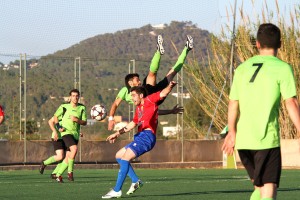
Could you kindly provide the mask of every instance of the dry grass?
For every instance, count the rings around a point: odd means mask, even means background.
[[[201,59],[192,61],[185,69],[190,79],[185,83],[192,97],[208,116],[214,119],[214,125],[220,132],[227,122],[227,111],[229,87],[230,83],[229,79],[230,55],[230,44],[231,36],[227,36],[232,32],[230,26],[224,25],[222,28],[222,33],[217,37],[213,36],[210,51],[210,56],[207,60]],[[300,33],[299,29],[300,11],[300,7],[298,4],[290,13],[287,20],[281,12],[279,7],[274,11],[269,10],[267,6],[264,7],[259,15],[254,22],[249,21],[250,17],[245,15],[242,9],[239,9],[239,14],[242,19],[236,30],[235,50],[234,59],[234,67],[237,67],[240,63],[257,54],[257,50],[255,46],[255,35],[259,24],[269,22],[278,25],[282,32],[282,46],[277,56],[284,61],[291,64],[294,70],[294,74],[297,82],[298,94],[298,98],[300,93],[300,67],[299,63],[300,51]],[[280,125],[282,138],[294,138],[296,135],[296,131],[289,118],[283,102],[280,112]],[[186,116],[186,123],[197,129],[194,120]],[[221,93],[221,98],[219,104],[218,100]],[[214,114],[217,104],[218,106],[215,115]],[[199,130],[200,134],[204,132]]]

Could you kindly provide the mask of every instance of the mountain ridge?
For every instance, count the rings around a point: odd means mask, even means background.
[[[88,112],[90,107],[98,103],[104,103],[108,111],[117,94],[117,90],[124,86],[124,77],[134,65],[142,81],[147,74],[152,57],[156,50],[156,35],[161,34],[164,39],[164,47],[166,52],[161,59],[161,66],[158,73],[158,80],[162,79],[167,72],[173,65],[184,46],[186,41],[186,35],[192,35],[194,39],[194,49],[189,54],[187,59],[196,58],[205,58],[208,54],[208,49],[211,34],[207,31],[199,28],[191,22],[179,22],[173,21],[162,29],[157,29],[149,24],[139,28],[128,29],[111,33],[97,35],[86,39],[65,49],[41,57],[41,59],[33,59],[27,60],[27,118],[36,121],[43,122],[51,117],[63,99],[52,97],[61,97],[68,96],[68,92],[74,87],[74,71],[75,59],[80,57],[81,63],[81,89],[86,105]],[[19,69],[11,69],[9,70],[0,70],[1,79],[3,83],[0,87],[0,102],[5,108],[7,120],[14,124],[18,122],[18,110],[19,104],[18,100],[19,92]],[[115,114],[120,115],[128,114],[127,107],[123,103]],[[166,100],[165,107],[170,107],[176,104],[176,99],[171,97]],[[35,67],[30,69],[29,65],[35,62],[39,64]],[[18,60],[13,63],[18,65]]]

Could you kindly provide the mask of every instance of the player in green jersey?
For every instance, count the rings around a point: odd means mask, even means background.
[[[230,93],[230,99],[228,107],[228,134],[221,149],[230,156],[236,148],[237,149],[241,160],[254,186],[254,191],[249,199],[254,200],[258,199],[267,200],[276,199],[277,188],[279,187],[281,168],[280,136],[278,120],[281,97],[283,99],[289,115],[299,133],[300,131],[300,120],[299,105],[296,96],[296,89],[294,77],[291,66],[283,61],[277,58],[277,52],[281,45],[281,35],[280,30],[277,26],[267,23],[259,26],[256,45],[260,54],[247,60],[238,67],[235,71],[234,78]]]
[[[80,132],[80,125],[87,125],[87,118],[86,109],[84,105],[78,103],[80,95],[79,91],[76,89],[74,89],[69,92],[70,98],[70,103],[62,104],[57,110],[54,115],[54,120],[57,121],[61,116],[61,124],[56,124],[57,128],[61,134],[63,141],[68,149],[65,158],[62,163],[56,175],[58,183],[63,181],[61,175],[68,167],[68,178],[70,181],[74,181],[73,174],[74,160],[77,153],[77,145],[79,140]]]
[[[42,174],[44,173],[44,169],[45,169],[47,165],[49,165],[53,163],[59,162],[53,172],[52,172],[50,177],[53,179],[57,179],[56,174],[61,164],[61,162],[64,158],[65,156],[65,152],[66,148],[64,143],[61,137],[61,135],[60,133],[55,126],[56,123],[60,123],[55,121],[53,116],[48,122],[49,125],[51,130],[52,130],[52,136],[51,138],[54,150],[56,154],[56,155],[51,156],[47,159],[43,161],[42,162],[39,168],[39,172]]]
[[[142,85],[146,88],[149,95],[156,92],[160,91],[166,87],[167,87],[170,82],[181,69],[185,61],[187,55],[190,50],[193,49],[193,38],[188,34],[186,44],[176,63],[170,71],[166,75],[164,79],[157,83],[156,82],[156,78],[157,72],[160,66],[160,59],[164,52],[163,43],[163,39],[160,34],[157,39],[157,50],[154,55],[151,61],[150,68],[147,76],[144,80]],[[108,130],[113,130],[115,124],[114,119],[114,115],[118,107],[123,100],[131,104],[132,104],[131,96],[129,91],[131,87],[141,85],[141,82],[138,74],[134,73],[132,74],[128,74],[125,78],[125,84],[126,86],[121,89],[112,105],[109,113],[109,117]],[[159,110],[159,115],[171,114],[175,114],[183,112],[183,108],[176,105],[173,109],[169,110]],[[163,103],[161,101],[159,104]]]

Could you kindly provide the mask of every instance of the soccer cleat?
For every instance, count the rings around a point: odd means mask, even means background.
[[[56,177],[57,179],[56,174],[51,174],[50,177],[52,179],[56,179]]]
[[[192,36],[188,35],[187,34],[187,38],[186,45],[185,45],[188,49],[189,50],[193,49],[193,40]]]
[[[163,55],[165,51],[163,45],[163,39],[161,35],[158,35],[157,40],[157,50],[161,53],[159,54]]]
[[[73,172],[68,172],[68,180],[70,181],[74,181]]]
[[[57,182],[59,183],[63,183],[63,180],[62,176],[58,176],[56,179]]]
[[[136,183],[132,183],[129,189],[126,194],[129,195],[133,194],[135,191],[143,186],[143,182],[140,180],[139,179]]]
[[[45,173],[44,172],[45,167],[46,169],[46,164],[45,166],[42,160],[40,167],[39,168],[40,175],[41,174]]]
[[[120,198],[122,195],[122,191],[121,190],[118,192],[117,192],[112,189],[105,195],[101,197],[103,198],[101,199],[107,199],[116,198]]]

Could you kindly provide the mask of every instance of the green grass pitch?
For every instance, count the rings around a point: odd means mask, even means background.
[[[205,200],[209,199],[216,200],[234,200],[249,199],[252,190],[252,186],[244,169],[237,170],[221,169],[136,169],[137,173],[144,183],[144,186],[131,196],[127,196],[126,193],[130,185],[130,181],[127,177],[122,190],[123,194],[122,198],[140,200],[138,199],[153,200],[192,200],[196,199]],[[6,171],[0,171],[0,200],[10,199],[43,200],[65,199],[74,200],[80,199],[84,200],[99,199],[114,186],[118,170],[114,170],[108,169],[104,170],[100,169],[75,169],[74,176],[76,182],[70,182],[65,178],[64,183],[60,184],[50,179],[51,170],[45,170],[44,174],[40,175],[38,170],[32,171],[28,170]],[[296,200],[300,199],[300,170],[283,170],[281,180],[281,184],[278,193],[277,199],[292,200]]]

